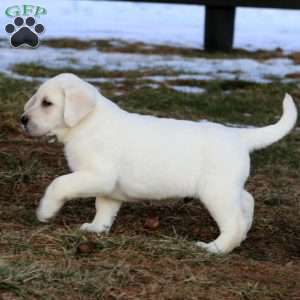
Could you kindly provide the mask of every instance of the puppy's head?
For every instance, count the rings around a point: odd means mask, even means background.
[[[74,75],[65,73],[57,76],[48,80],[40,86],[36,93],[28,100],[24,107],[24,112],[21,118],[21,123],[24,130],[32,136],[40,136],[53,133],[57,130],[74,127],[94,109],[97,101],[97,90],[93,86]]]

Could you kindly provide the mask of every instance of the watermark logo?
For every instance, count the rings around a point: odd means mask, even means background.
[[[41,6],[25,5],[20,6],[17,5],[9,7],[5,10],[5,15],[15,19],[10,23],[5,26],[5,30],[9,35],[10,43],[12,47],[17,48],[21,46],[25,46],[33,48],[37,47],[39,44],[39,37],[45,30],[44,25],[36,21],[36,19],[42,16],[47,14],[47,10]]]

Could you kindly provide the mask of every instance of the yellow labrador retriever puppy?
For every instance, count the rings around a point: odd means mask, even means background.
[[[65,154],[72,173],[56,178],[48,187],[37,210],[37,216],[40,221],[46,222],[56,214],[67,200],[78,197],[96,197],[96,214],[93,221],[82,225],[80,229],[95,232],[108,232],[123,202],[150,199],[162,200],[168,198],[195,197],[201,200],[219,226],[220,234],[216,240],[209,243],[197,242],[198,245],[214,253],[228,253],[240,244],[246,237],[252,223],[254,208],[254,198],[243,188],[250,171],[249,153],[254,150],[264,148],[281,139],[291,131],[297,119],[297,109],[291,97],[286,94],[283,104],[283,115],[276,124],[261,128],[245,129],[230,128],[216,123],[184,121],[142,115],[126,112],[109,100],[104,97],[90,84],[71,74],[61,74],[45,82],[25,105],[25,111],[21,119],[24,128],[31,136],[54,135],[65,145]]]

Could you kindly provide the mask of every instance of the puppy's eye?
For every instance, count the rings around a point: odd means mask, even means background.
[[[44,99],[42,102],[42,106],[44,107],[48,107],[53,105],[54,104],[47,99]]]

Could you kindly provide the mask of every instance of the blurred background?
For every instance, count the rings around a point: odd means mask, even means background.
[[[299,62],[300,36],[299,10],[254,8],[237,7],[234,12],[227,7],[224,12],[210,12],[205,25],[205,5],[187,5],[117,1],[32,1],[31,5],[36,7],[41,6],[47,10],[46,15],[39,15],[35,18],[45,26],[45,32],[40,35],[41,47],[31,51],[25,48],[13,52],[8,42],[9,36],[4,29],[7,24],[15,18],[4,15],[5,10],[13,5],[10,0],[3,0],[0,4],[0,8],[3,14],[0,20],[1,55],[0,71],[14,75],[22,75],[21,71],[15,72],[20,63],[34,63],[46,67],[100,68],[110,70],[133,70],[149,68],[164,68],[182,73],[198,74],[202,79],[239,79],[257,82],[266,82],[274,78],[280,79],[294,77],[300,70],[295,62]],[[229,53],[225,57],[221,53],[208,56],[202,51],[203,49]],[[205,28],[209,31],[210,39],[205,48]],[[14,1],[13,6],[17,5],[22,13],[22,1]],[[148,54],[145,56],[133,55],[132,51],[138,54]],[[169,54],[188,54],[176,57]],[[240,62],[240,57],[249,59]],[[236,22],[228,25],[232,19]],[[214,60],[224,57],[222,61]],[[11,65],[18,65],[14,69]],[[261,61],[260,58],[269,58]]]

